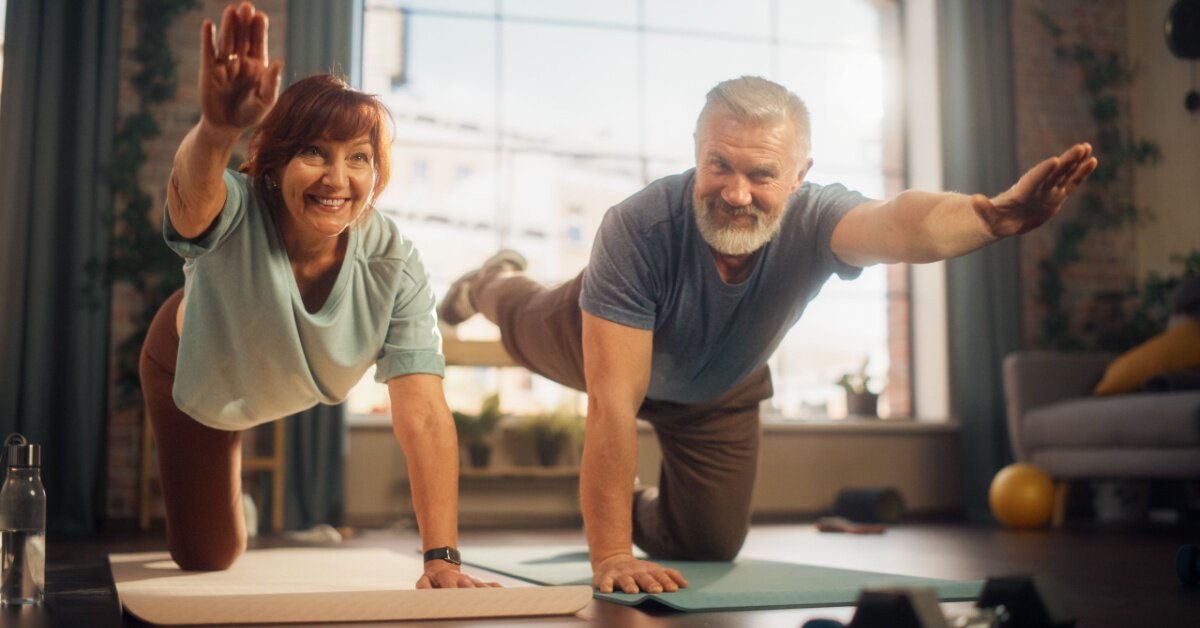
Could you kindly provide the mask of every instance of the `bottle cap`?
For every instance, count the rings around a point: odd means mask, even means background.
[[[40,467],[41,461],[41,446],[34,444],[9,445],[7,452],[7,465],[11,467]]]

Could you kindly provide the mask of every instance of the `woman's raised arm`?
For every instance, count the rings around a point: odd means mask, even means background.
[[[264,12],[257,11],[249,1],[238,6],[230,5],[223,12],[219,36],[215,37],[215,28],[212,20],[204,20],[201,31],[201,62],[199,80],[201,119],[186,135],[176,153],[168,186],[168,209],[172,225],[179,234],[186,238],[198,237],[210,226],[224,204],[226,192],[222,176],[235,144],[242,132],[260,122],[276,101],[283,64],[281,60],[268,61],[267,46],[268,19]]]

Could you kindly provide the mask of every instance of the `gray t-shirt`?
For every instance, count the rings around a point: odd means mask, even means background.
[[[371,365],[376,364],[376,381],[413,373],[443,374],[444,364],[434,310],[434,297],[413,242],[403,237],[394,224],[375,211],[350,231],[344,261],[328,298],[320,310],[312,314],[305,309],[286,251],[271,212],[260,202],[246,175],[228,170],[224,172],[227,200],[212,228],[198,239],[184,239],[173,229],[168,214],[164,220],[164,236],[169,246],[184,258],[186,304],[173,393],[176,406],[201,423],[219,429],[243,429],[304,410],[320,403],[330,404],[342,401]]]
[[[727,284],[721,279],[708,246],[700,234],[693,215],[694,169],[681,174],[663,178],[609,210],[602,221],[584,277],[580,308],[600,318],[634,328],[653,331],[652,369],[647,398],[678,403],[697,403],[712,400],[764,364],[833,272],[845,279],[857,278],[862,269],[840,262],[830,249],[832,230],[847,211],[868,199],[837,184],[824,186],[806,182],[789,200],[779,235],[759,251],[751,275],[738,285]]]

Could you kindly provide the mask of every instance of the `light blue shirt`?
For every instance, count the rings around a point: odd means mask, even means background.
[[[714,399],[765,363],[829,277],[835,273],[847,280],[858,276],[862,270],[839,261],[831,250],[832,231],[844,214],[867,198],[838,184],[824,186],[806,182],[788,199],[779,234],[758,252],[749,278],[733,286],[722,281],[710,250],[699,231],[694,218],[694,169],[684,173],[660,179],[608,211],[599,229],[583,279],[580,308],[600,318],[634,328],[653,331],[651,376],[646,396],[654,400],[691,404]]]
[[[260,200],[246,175],[228,170],[223,175],[228,194],[223,209],[208,232],[191,241],[176,233],[166,215],[163,234],[169,246],[184,258],[186,303],[173,394],[177,407],[201,423],[217,429],[240,430],[302,411],[320,403],[340,403],[372,364],[376,365],[376,380],[382,383],[396,376],[415,373],[444,374],[444,362],[434,309],[435,299],[416,250],[391,221],[374,211],[349,231],[347,252],[335,283],[324,305],[315,313],[308,312],[302,300],[287,253],[271,211]]]

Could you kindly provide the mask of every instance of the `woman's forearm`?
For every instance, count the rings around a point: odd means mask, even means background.
[[[458,451],[456,436],[451,419],[448,414],[444,417],[406,417],[407,427],[395,431],[406,457],[413,506],[424,548],[455,547],[457,542]]]
[[[198,237],[208,228],[219,213],[225,201],[226,189],[223,180],[223,172],[230,158],[240,133],[237,129],[216,127],[208,123],[204,117],[187,133],[176,153],[168,186],[168,209],[172,225],[179,234],[187,238]]]

